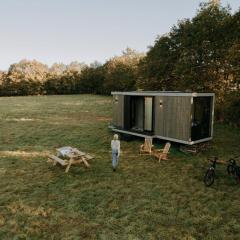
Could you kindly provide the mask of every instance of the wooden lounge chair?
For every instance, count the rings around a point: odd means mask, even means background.
[[[154,145],[152,143],[152,138],[148,137],[149,138],[145,138],[144,145],[143,143],[140,147],[140,149],[139,153],[141,154],[143,153],[151,155],[151,154],[153,150]]]
[[[161,159],[162,160],[168,160],[168,156],[171,145],[169,142],[167,142],[164,147],[163,149],[154,150],[153,155],[157,158],[158,158],[160,164]]]

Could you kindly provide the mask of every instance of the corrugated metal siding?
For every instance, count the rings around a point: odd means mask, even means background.
[[[113,95],[113,125],[119,127],[123,127],[124,117],[124,96],[122,95]]]
[[[185,97],[178,96],[174,97],[162,96],[156,96],[155,99],[155,135],[171,138],[188,141],[190,140],[191,118],[191,97]]]

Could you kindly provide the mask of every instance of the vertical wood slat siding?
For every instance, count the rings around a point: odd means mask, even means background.
[[[122,95],[113,95],[113,125],[119,127],[123,127],[124,113],[123,115],[124,111],[124,96]],[[117,96],[118,100],[116,101],[115,99]]]
[[[156,96],[155,99],[155,134],[159,136],[167,137],[182,140],[189,141],[191,134],[190,130],[191,128],[190,124],[191,116],[191,97],[186,96],[182,97],[182,96],[171,97],[165,96]],[[162,107],[160,107],[160,99],[162,102]]]

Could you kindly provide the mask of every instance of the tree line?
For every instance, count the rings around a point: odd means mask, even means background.
[[[67,65],[60,63],[55,63],[50,67],[36,60],[22,60],[18,63],[12,64],[6,72],[0,72],[0,96],[15,96],[53,94],[75,94],[84,93],[103,94],[107,95],[114,90],[134,90],[136,87],[137,71],[140,60],[144,57],[144,53],[139,53],[129,48],[127,48],[120,56],[116,56],[110,59],[104,64],[102,64],[96,61],[89,65],[75,61]]]
[[[139,53],[129,48],[123,51],[122,55],[113,57],[103,64],[96,62],[89,65],[77,62],[73,62],[68,65],[60,64],[56,63],[49,67],[35,60],[33,61],[23,60],[18,63],[11,65],[8,71],[4,72],[0,72],[0,96],[6,96],[51,94],[77,94],[81,93],[108,94],[112,91],[125,91],[141,89],[144,90],[170,90],[208,92],[214,92],[216,95],[216,114],[217,120],[222,121],[229,122],[236,125],[240,125],[240,10],[232,13],[230,7],[224,7],[214,2],[201,3],[197,12],[192,19],[185,19],[181,20],[171,28],[170,32],[157,38],[154,43],[148,50],[146,54]]]

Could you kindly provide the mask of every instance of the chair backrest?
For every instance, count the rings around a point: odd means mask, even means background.
[[[167,142],[164,147],[163,152],[164,154],[168,154],[169,151],[171,146],[171,143]]]
[[[144,147],[145,150],[147,150],[151,151],[153,145],[152,144],[152,138],[145,138]]]

